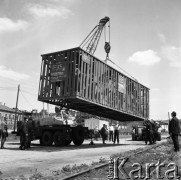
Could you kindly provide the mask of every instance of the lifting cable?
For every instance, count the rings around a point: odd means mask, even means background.
[[[109,21],[109,26],[108,24],[109,31],[109,35],[108,33],[109,37],[108,36],[109,39],[107,43],[106,38],[106,25],[104,28],[105,44],[104,48],[107,55],[106,54],[106,59],[109,59],[109,53],[111,48],[110,43],[110,19]]]
[[[109,55],[108,55],[110,51],[111,45],[110,47],[110,19],[109,22],[108,26],[109,30],[109,38],[108,36],[109,40],[107,43],[106,40],[106,25],[104,28],[105,42],[105,50],[107,54],[106,60],[108,60],[118,67],[120,69],[123,71],[134,80],[137,82],[139,81],[136,79],[123,69],[111,60],[109,59]],[[107,46],[108,49],[106,51],[106,44]]]
[[[118,67],[120,69],[123,71],[134,80],[137,82],[139,81],[136,79],[123,69],[118,65],[111,60],[109,58],[108,60]]]

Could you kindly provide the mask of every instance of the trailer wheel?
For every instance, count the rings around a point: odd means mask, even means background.
[[[70,145],[72,140],[71,139],[69,140],[65,140],[65,144],[66,146]]]
[[[63,133],[62,131],[57,131],[54,133],[53,140],[55,144],[55,146],[61,146],[65,145],[65,143]]]
[[[22,144],[23,140],[23,134],[24,133],[20,132],[20,146]]]
[[[132,141],[135,141],[136,139],[136,137],[134,133],[132,135]]]
[[[73,143],[78,146],[81,145],[84,141],[84,134],[85,136],[84,128],[83,127],[79,125],[79,126],[74,127],[72,131],[72,135]]]
[[[49,131],[45,131],[43,134],[40,142],[42,142],[42,145],[47,146],[51,146],[53,143],[53,137],[51,132]]]
[[[157,141],[161,141],[161,133],[157,133],[157,139],[156,137]]]
[[[43,145],[42,138],[39,139],[40,145]]]

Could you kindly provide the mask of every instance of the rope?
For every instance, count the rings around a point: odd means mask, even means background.
[[[137,82],[139,81],[136,79],[123,69],[111,60],[109,58],[108,60],[110,61],[120,69],[126,73],[128,75],[134,80]]]

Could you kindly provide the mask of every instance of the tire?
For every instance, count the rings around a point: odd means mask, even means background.
[[[40,142],[42,142],[42,145],[47,146],[51,146],[53,143],[53,137],[51,132],[49,131],[45,131],[43,134]]]
[[[161,134],[159,132],[157,135],[157,141],[161,141]]]
[[[27,146],[27,148],[30,148],[31,146],[31,141],[28,141]]]
[[[53,139],[55,146],[64,146],[65,145],[64,136],[62,131],[56,131],[54,134]]]
[[[138,135],[138,136],[137,140],[140,141],[142,141],[142,135]]]
[[[79,125],[75,127],[74,127],[72,131],[72,135],[73,143],[78,146],[80,146],[84,141],[85,132],[83,127]]]
[[[43,145],[42,139],[39,139],[40,145]]]
[[[65,140],[65,146],[67,146],[71,144],[72,140],[71,139],[69,140]]]
[[[136,139],[135,134],[132,134],[132,141],[135,141]]]
[[[23,140],[23,136],[21,131],[20,133],[20,144],[22,144]]]

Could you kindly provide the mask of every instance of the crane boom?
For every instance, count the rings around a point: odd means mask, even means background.
[[[85,47],[83,46],[86,46],[86,50],[89,54],[94,55],[95,52],[102,33],[103,29],[104,28],[106,24],[110,19],[109,17],[105,17],[100,20],[98,25],[96,25],[86,38],[84,40],[81,44],[80,47],[83,48]]]

